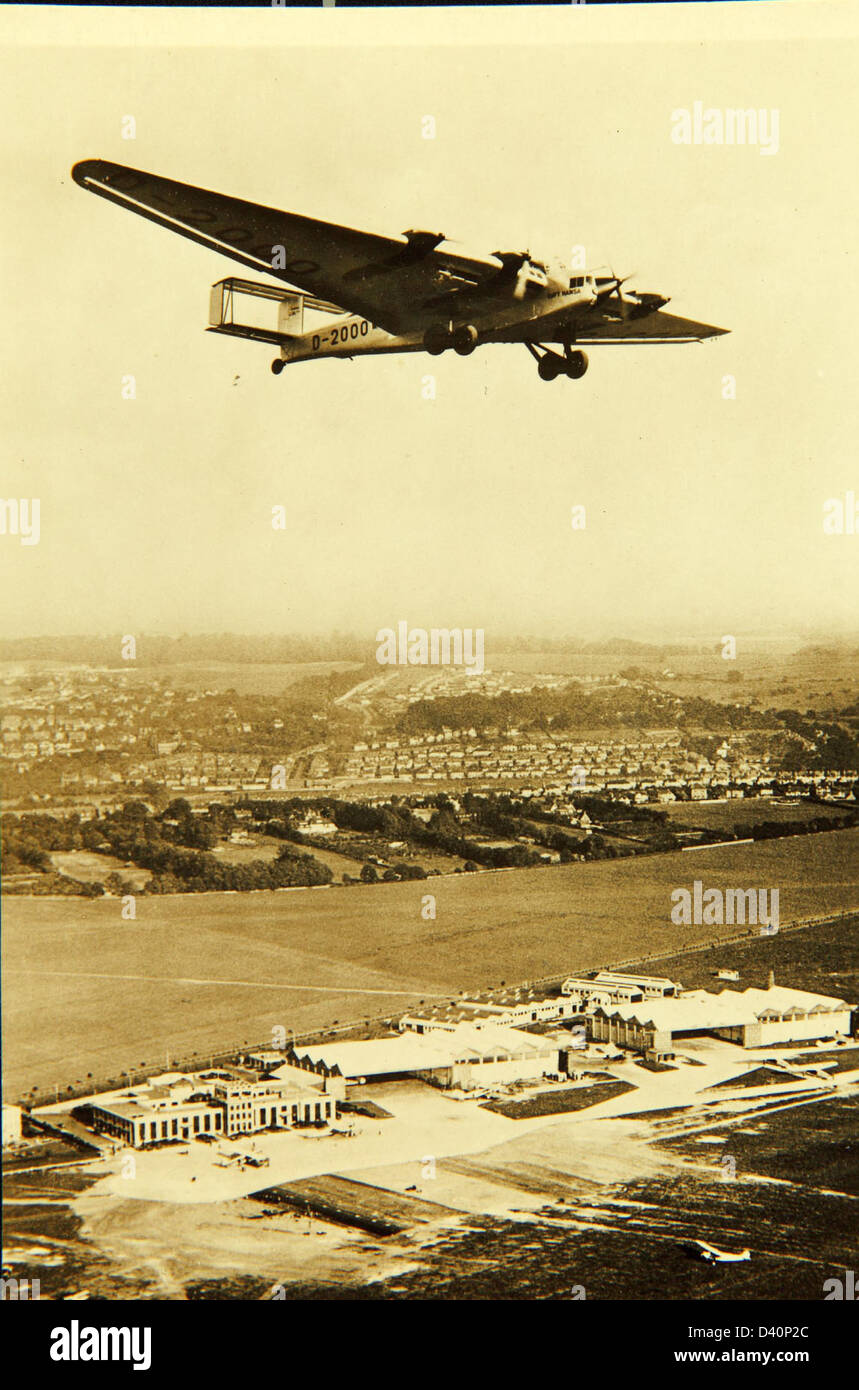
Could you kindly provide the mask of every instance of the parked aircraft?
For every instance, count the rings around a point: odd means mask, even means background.
[[[706,1262],[713,1263],[729,1263],[747,1261],[751,1258],[750,1250],[746,1247],[740,1252],[731,1252],[719,1249],[705,1241],[695,1240],[690,1245],[690,1251]]]

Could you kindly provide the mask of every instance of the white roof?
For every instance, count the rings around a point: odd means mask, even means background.
[[[624,972],[601,971],[595,977],[596,983],[607,983],[626,984],[641,988],[658,985],[663,986],[671,986],[675,982],[665,977],[656,977],[632,974]]]
[[[826,996],[782,986],[775,985],[766,990],[748,988],[742,994],[753,1002],[758,1002],[762,1008],[774,1007],[784,1011],[792,1007],[802,1008],[808,1010],[831,1011],[849,1007],[845,1001],[839,997]]]
[[[368,1041],[334,1042],[299,1048],[297,1056],[309,1058],[312,1063],[323,1062],[329,1070],[337,1067],[343,1076],[366,1076],[386,1073],[415,1071],[448,1066],[459,1059],[472,1058],[476,1060],[505,1053],[540,1055],[554,1049],[557,1044],[548,1043],[545,1038],[520,1030],[493,1025],[477,1027],[466,1023],[441,1033],[419,1034],[405,1033]]]
[[[701,990],[691,991],[676,998],[664,998],[632,1004],[620,1004],[603,1010],[607,1015],[654,1025],[658,1031],[680,1031],[696,1028],[739,1026],[756,1022],[770,1009],[780,1015],[793,1009],[809,1012],[831,1012],[849,1008],[843,1000],[779,986],[765,990],[750,988],[742,992],[727,990],[717,994]]]

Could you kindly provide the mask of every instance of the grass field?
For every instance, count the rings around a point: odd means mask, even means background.
[[[123,1070],[163,1064],[166,1059],[261,1040],[277,1025],[300,1032],[405,1009],[425,998],[622,962],[664,948],[667,955],[693,942],[707,943],[737,931],[736,927],[681,927],[670,924],[671,892],[700,877],[707,887],[779,887],[781,922],[859,907],[859,830],[853,830],[630,860],[451,876],[422,882],[266,893],[138,897],[136,921],[121,921],[119,900],[7,899],[3,913],[3,1074],[7,1097],[40,1087],[42,1094],[85,1078],[114,1079]],[[435,897],[435,919],[421,915],[427,893]]]
[[[315,676],[323,676],[352,669],[359,670],[360,666],[353,662],[257,663],[230,663],[202,662],[147,666],[128,673],[145,685],[156,679],[164,680],[174,689],[216,690],[220,692],[232,689],[242,695],[277,695],[298,681]]]
[[[744,798],[721,801],[676,802],[657,808],[667,811],[671,828],[689,827],[731,831],[738,825],[758,825],[764,822],[807,821],[818,818],[836,818],[856,809],[856,803],[787,803],[766,798]]]
[[[562,1090],[545,1091],[523,1099],[496,1100],[484,1103],[481,1107],[512,1119],[526,1119],[538,1116],[567,1113],[589,1108],[616,1095],[635,1089],[630,1083],[620,1080],[612,1080],[585,1087],[569,1087]]]
[[[648,969],[655,974],[678,980],[688,989],[765,988],[771,970],[777,982],[814,993],[842,998],[852,1004],[859,1004],[859,918],[855,914],[830,924],[825,924],[808,931],[783,932],[771,937],[760,937],[711,949],[658,958],[649,962]],[[737,970],[739,983],[725,984],[716,978],[719,969]]]
[[[296,854],[307,854],[331,868],[337,882],[345,872],[358,876],[363,866],[363,860],[355,859],[326,850],[285,841],[272,836],[254,835],[251,844],[237,844],[222,840],[212,851],[222,863],[233,865],[247,864],[258,861],[273,862],[285,848]]]
[[[138,892],[152,877],[150,870],[140,868],[108,855],[98,854],[83,850],[64,851],[53,851],[50,856],[52,864],[63,874],[78,881],[103,882],[113,873],[118,873],[126,881],[130,882]]]

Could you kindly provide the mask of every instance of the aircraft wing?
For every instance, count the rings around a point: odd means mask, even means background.
[[[505,262],[496,256],[467,253],[435,232],[409,231],[398,237],[387,237],[270,208],[102,160],[85,160],[75,165],[71,174],[80,186],[154,222],[248,266],[366,317],[388,332],[401,333],[439,316],[432,303],[438,296],[475,288],[505,275]],[[281,247],[281,265],[274,269],[275,249]]]
[[[576,341],[582,344],[623,343],[643,344],[650,343],[680,343],[698,341],[728,333],[729,330],[657,310],[642,317],[631,317],[626,320],[608,317],[592,320],[585,316],[577,328]]]

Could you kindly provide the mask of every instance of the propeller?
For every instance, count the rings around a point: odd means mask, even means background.
[[[617,276],[612,268],[609,276],[595,277],[595,282],[597,289],[596,305],[602,305],[606,301],[616,297],[617,303],[617,316],[622,320],[626,320],[628,313],[628,302],[624,297],[621,291],[623,285],[633,278],[636,272],[632,272],[622,277]]]
[[[502,262],[502,268],[493,278],[492,283],[496,288],[509,285],[513,287],[513,298],[520,301],[526,293],[526,286],[521,274],[526,265],[531,263],[530,251],[504,252],[499,250],[492,253],[494,257]]]
[[[622,286],[634,277],[637,273],[636,271],[619,278],[612,270],[609,276],[596,276],[595,281],[597,288],[597,304],[601,304],[613,298],[617,298],[617,309],[606,307],[605,311],[612,316],[616,315],[621,321],[644,317],[660,309],[670,301],[665,295],[635,291],[633,298],[626,298],[621,292]]]
[[[614,294],[622,301],[621,287],[638,272],[632,272],[623,277],[618,277],[612,269],[610,276],[595,277],[595,282],[597,286],[597,302]]]

